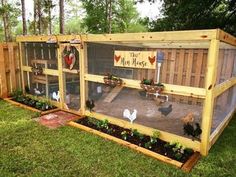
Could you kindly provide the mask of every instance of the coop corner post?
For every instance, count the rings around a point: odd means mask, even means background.
[[[207,65],[207,69],[206,78],[205,82],[206,96],[203,109],[202,118],[202,129],[201,142],[201,146],[200,150],[201,154],[205,156],[208,154],[209,148],[210,135],[212,123],[213,114],[214,102],[214,97],[215,99],[213,92],[215,86],[217,70],[218,60],[219,49],[219,45],[220,41],[217,39],[212,39],[210,43],[209,51],[208,52]]]
[[[58,77],[59,81],[59,85],[60,99],[60,108],[63,109],[64,99],[64,95],[65,91],[64,86],[63,74],[62,65],[61,52],[62,48],[59,42],[58,44],[57,53],[58,65],[59,77],[58,75],[59,79]]]
[[[81,108],[80,111],[81,109],[81,114],[84,115],[85,113],[85,104],[87,90],[86,92],[87,88],[88,90],[87,84],[85,80],[85,75],[87,72],[87,43],[82,41],[81,40],[80,53],[80,96],[81,94],[80,99]]]
[[[22,90],[25,94],[25,82],[24,77],[23,62],[23,53],[22,55],[23,50],[22,46],[22,42],[19,42],[19,48],[20,62],[20,66],[21,76]]]

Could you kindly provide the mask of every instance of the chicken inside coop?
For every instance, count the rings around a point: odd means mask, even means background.
[[[105,85],[92,83],[89,86],[89,98],[93,99],[96,106],[92,109],[96,112],[130,122],[133,114],[136,115],[132,123],[138,124],[172,133],[183,136],[183,121],[187,121],[191,122],[193,118],[195,122],[201,123],[202,108],[203,108],[202,104],[197,103],[185,102],[177,100],[173,95],[169,95],[168,94],[169,98],[168,102],[163,102],[157,105],[156,100],[150,97],[146,97],[144,92],[142,90],[126,88],[123,88],[115,98],[110,102],[104,101],[107,97],[113,88],[109,88]],[[102,92],[100,93],[97,92],[97,87],[102,86]],[[186,133],[184,136],[189,137]]]

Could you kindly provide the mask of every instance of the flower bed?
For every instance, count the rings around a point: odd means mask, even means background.
[[[12,93],[11,94],[12,97],[5,100],[19,106],[30,109],[33,111],[49,113],[50,112],[53,110],[57,110],[57,107],[52,104],[51,103],[48,99],[40,99],[36,96],[32,96],[23,94],[23,92],[19,90],[17,90]]]
[[[166,162],[171,161],[173,160],[178,162],[176,164],[182,163],[182,164],[186,162],[193,154],[193,150],[185,147],[179,143],[177,142],[168,143],[160,139],[159,138],[160,133],[158,132],[154,132],[152,136],[143,135],[136,130],[132,130],[123,128],[113,124],[110,124],[107,120],[103,120],[103,121],[92,118],[85,117],[76,121],[76,123],[94,129],[122,140],[127,142],[132,143],[136,150],[141,149],[146,152],[155,153],[159,154],[163,156]]]

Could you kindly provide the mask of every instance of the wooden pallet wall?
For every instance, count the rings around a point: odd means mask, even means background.
[[[19,51],[17,43],[0,43],[0,97],[3,98],[7,97],[12,91],[18,88],[21,88],[21,79],[20,68]]]

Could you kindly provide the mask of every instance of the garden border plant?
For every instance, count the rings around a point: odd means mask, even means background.
[[[187,172],[191,170],[198,160],[200,156],[199,152],[195,152],[191,149],[185,147],[177,142],[173,142],[169,143],[159,139],[160,133],[161,132],[157,131],[153,132],[153,136],[148,136],[140,133],[135,129],[128,129],[109,123],[108,120],[99,120],[94,118],[88,117],[84,117],[75,121],[69,122],[68,125],[87,131],[100,136],[107,139],[111,140],[135,150],[162,161],[173,165]],[[163,154],[163,150],[167,150]],[[160,145],[163,148],[159,148]]]
[[[24,94],[22,90],[18,89],[16,90],[15,90],[10,94],[10,98],[3,99],[17,106],[19,106],[36,112],[40,112],[41,114],[45,114],[59,110],[59,108],[58,108],[52,104],[50,100],[45,98],[38,98],[40,97]]]

